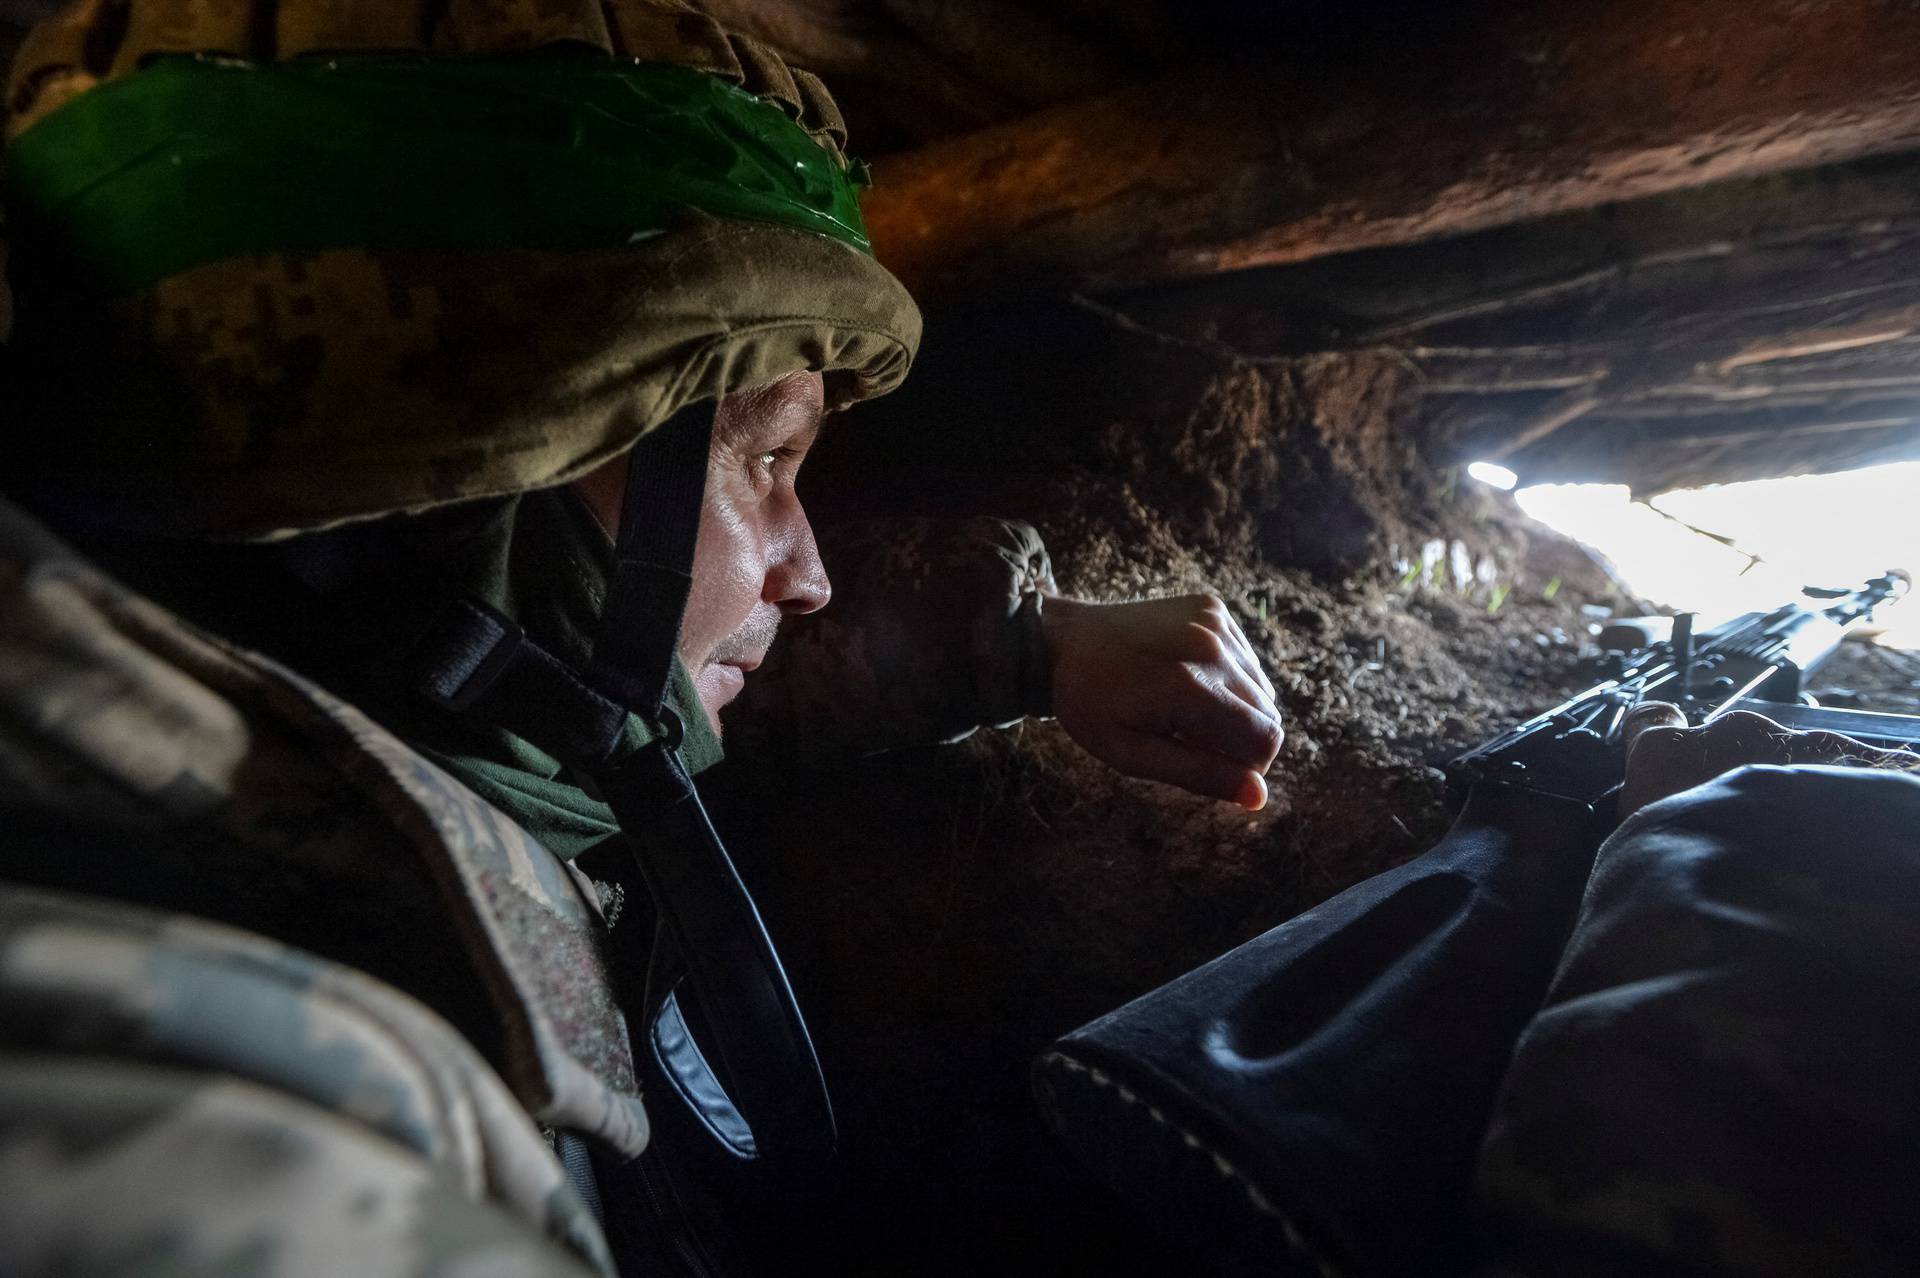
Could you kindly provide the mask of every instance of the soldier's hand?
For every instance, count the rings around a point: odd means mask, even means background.
[[[1910,767],[1920,760],[1905,752],[1882,750],[1835,732],[1790,730],[1757,713],[1735,710],[1703,726],[1690,728],[1678,707],[1666,702],[1646,702],[1630,711],[1622,727],[1627,750],[1625,781],[1615,810],[1621,821],[1643,807],[1748,764],[1850,764],[1873,767]]]
[[[1260,809],[1268,797],[1263,775],[1276,756],[1284,735],[1273,689],[1252,648],[1222,603],[1212,596],[1185,596],[1136,603],[1094,604],[1054,597],[1046,600],[1041,615],[1050,661],[1053,711],[1067,734],[1089,753],[1128,775],[1177,785],[1192,792]]]

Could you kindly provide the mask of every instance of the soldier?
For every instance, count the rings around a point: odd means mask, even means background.
[[[165,608],[109,578],[14,505],[0,508],[0,1271],[697,1273],[727,1259],[728,1219],[705,1167],[753,1166],[786,1186],[818,1173],[834,1129],[803,1021],[690,778],[719,755],[718,714],[767,653],[779,622],[825,606],[830,587],[793,483],[823,416],[898,385],[920,336],[912,300],[868,255],[840,118],[820,81],[671,1],[78,0],[30,33],[10,77],[8,171],[16,300],[8,493]],[[1271,685],[1223,607],[1205,597],[1106,607],[1053,597],[1044,550],[1024,526],[980,520],[872,550],[911,577],[909,618],[870,643],[812,642],[785,705],[891,711],[887,735],[931,737],[1050,710],[1083,745],[1123,770],[1258,807],[1280,734]]]

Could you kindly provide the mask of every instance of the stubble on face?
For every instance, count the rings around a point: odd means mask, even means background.
[[[756,608],[743,625],[720,641],[692,673],[695,690],[715,732],[724,734],[721,711],[743,691],[748,674],[760,664],[774,640],[782,617],[775,607]]]
[[[758,665],[775,640],[782,618],[777,608],[763,605],[754,610],[742,626],[717,644],[704,665],[724,664],[749,667]]]

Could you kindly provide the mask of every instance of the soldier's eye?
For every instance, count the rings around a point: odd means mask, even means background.
[[[757,480],[770,480],[779,475],[790,475],[796,468],[803,451],[785,446],[754,454],[751,468]]]
[[[745,467],[750,481],[756,491],[770,491],[779,484],[783,475],[790,470],[790,450],[783,448],[775,448],[751,453]]]

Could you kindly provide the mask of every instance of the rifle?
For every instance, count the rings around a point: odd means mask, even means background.
[[[1814,603],[1790,602],[1769,612],[1750,612],[1696,636],[1691,613],[1674,617],[1671,638],[1611,652],[1603,658],[1603,681],[1454,760],[1449,780],[1460,794],[1477,784],[1505,785],[1583,805],[1603,824],[1610,824],[1611,806],[1626,771],[1622,728],[1627,712],[1645,700],[1675,703],[1694,727],[1710,722],[1737,708],[1755,711],[1790,729],[1832,731],[1884,749],[1905,749],[1920,743],[1920,717],[1820,707],[1805,694],[1808,677],[1833,656],[1849,632],[1869,620],[1878,606],[1905,594],[1911,583],[1905,572],[1890,571],[1853,589],[1805,588],[1803,595]]]
[[[1853,590],[1823,592],[1695,635],[1691,617],[1676,618],[1671,636],[1611,654],[1596,685],[1459,758],[1453,772],[1466,797],[1453,829],[1423,856],[1368,880],[1056,1042],[1035,1065],[1035,1084],[1051,1126],[1113,1190],[1180,1240],[1195,1269],[1229,1273],[1460,1273],[1476,1263],[1472,1165],[1514,1042],[1544,997],[1576,914],[1596,849],[1613,824],[1613,796],[1625,776],[1624,717],[1641,700],[1672,701],[1697,726],[1740,706],[1793,728],[1830,729],[1885,748],[1920,743],[1920,718],[1807,706],[1805,680],[1877,606],[1905,591],[1906,577],[1892,572]]]

